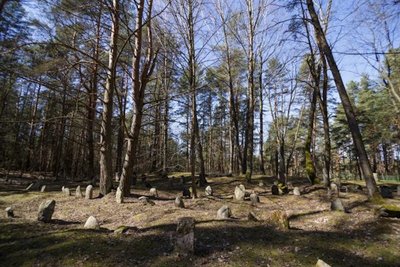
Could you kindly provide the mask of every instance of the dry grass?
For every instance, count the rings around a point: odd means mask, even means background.
[[[247,191],[256,191],[260,196],[261,203],[254,207],[250,205],[250,201],[236,201],[232,197],[235,186],[245,182],[242,178],[221,177],[209,179],[214,192],[214,197],[204,197],[203,188],[199,190],[199,199],[185,199],[185,209],[175,208],[174,199],[180,192],[179,178],[175,178],[174,183],[150,178],[150,183],[159,190],[159,197],[153,199],[156,205],[145,205],[137,200],[138,195],[149,195],[148,189],[138,184],[132,192],[134,197],[125,199],[125,204],[116,204],[113,192],[105,197],[88,200],[62,194],[59,185],[51,187],[54,191],[42,193],[38,192],[26,192],[17,187],[12,190],[8,187],[0,187],[0,209],[12,206],[18,218],[0,221],[0,261],[3,266],[43,265],[58,266],[125,266],[130,265],[153,266],[307,266],[314,265],[319,257],[334,266],[398,266],[400,255],[398,248],[400,240],[400,223],[398,219],[382,219],[375,216],[373,207],[362,193],[342,193],[341,197],[344,203],[349,209],[349,213],[331,212],[329,201],[324,190],[319,187],[306,188],[302,181],[294,181],[294,185],[301,186],[302,190],[310,192],[299,197],[291,195],[281,196],[272,196],[269,188],[273,181],[265,177],[259,177],[251,184],[245,184]],[[188,216],[196,218],[196,254],[187,258],[181,258],[173,252],[173,239],[177,218]],[[286,232],[274,227],[266,221],[258,222],[251,222],[247,220],[248,211],[253,211],[259,218],[266,219],[276,210],[285,211],[289,217],[290,229]],[[44,199],[56,199],[56,209],[51,224],[36,223],[37,208]],[[231,207],[234,219],[227,221],[216,221],[216,211],[225,203]],[[83,224],[89,216],[94,216],[101,222],[102,231],[93,231],[83,230]],[[130,229],[127,234],[117,235],[112,232],[120,226],[126,226]],[[399,198],[390,201],[391,205],[400,206]],[[258,183],[262,178],[267,185],[259,188]],[[68,185],[74,195],[76,183]]]

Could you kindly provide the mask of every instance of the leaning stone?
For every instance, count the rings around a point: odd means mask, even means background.
[[[56,200],[48,200],[41,203],[38,210],[38,221],[41,221],[46,223],[51,221],[52,216],[54,212],[56,202],[54,201]]]
[[[155,205],[155,202],[151,201],[148,197],[144,196],[142,196],[138,198],[139,201],[145,205],[149,204],[151,205]]]
[[[85,192],[85,198],[88,199],[92,199],[93,197],[93,187],[92,185],[88,185]]]
[[[67,196],[71,196],[71,193],[69,188],[65,188],[64,190],[64,194]]]
[[[194,252],[195,239],[194,236],[195,224],[195,220],[191,217],[183,217],[178,219],[176,234],[176,246],[175,248],[177,252],[185,254],[189,254]]]
[[[246,192],[245,191],[245,187],[242,185],[238,185],[240,186],[236,186],[235,189],[234,193],[236,201],[237,200],[244,200]]]
[[[76,189],[75,197],[76,196],[78,198],[82,198],[83,196],[82,192],[81,191],[81,187],[78,185]]]
[[[254,193],[254,192],[250,194],[250,200],[252,205],[258,205],[256,204],[260,202],[259,197],[256,193]]]
[[[334,211],[338,211],[345,212],[345,207],[343,205],[342,201],[338,198],[337,198],[332,201],[331,202],[331,210]]]
[[[46,185],[43,185],[41,188],[40,192],[45,192],[46,190]]]
[[[260,221],[260,220],[254,212],[249,212],[248,215],[248,220],[251,221]]]
[[[285,211],[275,210],[277,211],[273,211],[270,218],[272,224],[276,226],[278,228],[282,230],[286,230],[289,229],[289,222],[288,217]]]
[[[205,195],[208,196],[212,196],[213,195],[213,191],[211,187],[212,186],[207,186],[205,189]]]
[[[300,191],[298,187],[294,187],[293,191],[293,195],[298,196],[302,195],[301,194]]]
[[[275,185],[272,185],[271,189],[272,195],[279,195],[280,194],[279,191],[279,187],[278,186],[274,184]]]
[[[87,220],[84,226],[85,229],[99,229],[100,227],[99,223],[95,217],[94,216],[90,216]]]
[[[174,202],[175,206],[176,207],[180,208],[184,208],[185,207],[184,203],[182,199],[182,197],[178,196],[177,196]]]
[[[150,195],[154,197],[158,197],[158,193],[156,188],[151,188],[149,192],[150,192]]]
[[[217,215],[217,219],[229,219],[232,215],[231,211],[229,207],[230,206],[225,205],[223,206],[218,210]]]
[[[382,197],[385,198],[393,198],[393,196],[392,192],[390,188],[386,186],[380,186],[380,192]]]
[[[116,202],[120,204],[123,203],[123,194],[121,189],[119,188],[121,187],[118,187],[116,193]]]
[[[324,260],[318,259],[317,263],[316,263],[315,267],[331,267],[331,266],[323,261]]]
[[[5,213],[6,218],[13,218],[14,216],[14,212],[12,208],[11,207],[7,207],[5,210],[6,214]]]

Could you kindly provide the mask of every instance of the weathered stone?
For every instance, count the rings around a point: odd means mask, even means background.
[[[272,195],[279,195],[280,193],[279,194],[279,189],[278,185],[274,185],[276,184],[272,185],[271,190]]]
[[[123,193],[121,189],[119,188],[121,187],[118,187],[116,193],[116,202],[120,204],[123,203]]]
[[[378,183],[379,178],[378,173],[373,173],[373,177],[376,183],[377,181]]]
[[[146,196],[142,196],[138,198],[140,202],[144,204],[145,205],[149,204],[151,205],[155,205],[155,202],[154,202],[147,197]]]
[[[14,216],[14,212],[12,208],[11,207],[7,207],[5,210],[6,214],[5,213],[6,218],[13,218]]]
[[[235,189],[234,193],[236,201],[237,200],[244,200],[246,194],[245,189],[246,188],[242,185],[238,185],[240,186],[236,186]]]
[[[94,216],[90,216],[87,220],[85,224],[84,223],[84,228],[87,229],[99,229],[100,227],[100,225],[96,218]]]
[[[92,185],[88,185],[86,188],[85,194],[85,198],[88,199],[92,199],[93,197],[93,187]]]
[[[183,197],[177,196],[174,202],[175,206],[176,207],[180,208],[184,208],[185,206],[182,198]]]
[[[56,202],[54,201],[56,200],[48,200],[41,203],[38,210],[38,221],[46,222],[46,223],[51,221],[52,216],[54,212]]]
[[[223,206],[218,210],[217,215],[217,219],[229,219],[232,215],[231,211],[229,207],[230,206],[225,205]]]
[[[324,260],[318,259],[317,263],[316,263],[315,267],[331,267],[331,266],[323,261]]]
[[[289,190],[288,186],[283,183],[278,183],[278,187],[279,195],[288,194],[289,192]]]
[[[260,221],[260,220],[257,215],[253,212],[249,212],[248,215],[248,220],[251,221]]]
[[[254,192],[250,194],[250,200],[252,205],[258,205],[256,204],[260,202],[259,197],[256,193],[254,193]]]
[[[212,196],[213,195],[213,191],[211,187],[212,186],[207,186],[205,189],[205,195],[208,196]]]
[[[345,207],[343,205],[342,201],[338,198],[337,198],[332,201],[331,202],[331,210],[334,211],[338,211],[345,212]]]
[[[185,254],[189,254],[194,252],[195,248],[195,240],[194,236],[195,224],[195,220],[191,217],[183,217],[178,219],[176,234],[176,246],[175,248],[177,252]]]
[[[301,194],[300,191],[298,187],[294,187],[293,191],[293,195],[298,196],[302,195]]]
[[[78,198],[82,198],[83,196],[81,189],[82,188],[78,185],[76,189],[75,197],[76,196]]]
[[[393,198],[393,196],[392,192],[390,188],[386,186],[380,186],[380,192],[382,197],[385,198]]]
[[[156,197],[158,197],[158,193],[156,188],[151,188],[149,192],[151,196]]]
[[[46,185],[43,185],[41,188],[40,192],[45,192],[46,190]]]
[[[65,189],[65,186],[62,186],[62,189],[61,189],[64,194]]]
[[[259,182],[258,186],[260,187],[264,187],[264,183],[262,182],[263,181]]]
[[[120,181],[120,177],[118,172],[116,172],[114,178],[115,176],[114,180],[115,178],[115,182],[119,182]]]
[[[271,212],[270,222],[278,228],[282,230],[286,230],[289,229],[289,222],[288,217],[285,211],[278,210]]]
[[[64,190],[64,194],[67,196],[71,196],[71,193],[69,188],[65,188]]]
[[[333,183],[331,183],[330,186],[330,192],[332,197],[337,197],[339,196],[339,192],[337,184]]]

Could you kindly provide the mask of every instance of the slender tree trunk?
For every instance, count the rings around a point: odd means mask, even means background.
[[[112,165],[112,139],[113,131],[112,127],[113,105],[113,99],[116,83],[117,48],[117,44],[119,33],[119,0],[113,0],[112,19],[112,26],[110,38],[110,45],[109,58],[105,90],[103,98],[103,110],[101,126],[100,139],[100,194],[104,196],[110,192],[112,187],[113,172]]]
[[[264,122],[263,117],[263,113],[264,109],[263,104],[263,59],[261,53],[260,54],[260,59],[259,88],[259,120],[260,126],[259,143],[260,163],[260,170],[263,175],[265,175],[266,174],[264,164],[265,166],[264,157],[264,135],[263,126]]]
[[[305,142],[305,167],[307,174],[309,180],[310,180],[311,184],[315,184],[316,180],[316,173],[311,152],[311,147],[312,139],[314,128],[314,122],[316,107],[317,97],[317,93],[318,87],[312,89],[312,97],[311,101],[309,119],[307,136]]]
[[[381,198],[375,181],[364,145],[359,127],[355,115],[353,107],[347,93],[339,70],[325,35],[323,31],[318,17],[314,8],[313,0],[307,0],[307,4],[313,26],[315,31],[316,39],[318,45],[325,55],[330,68],[345,112],[349,127],[358,157],[360,162],[360,166],[366,182],[369,198]]]
[[[25,169],[29,171],[32,167],[32,160],[34,155],[35,143],[35,136],[36,126],[35,128],[36,122],[37,112],[38,108],[41,85],[39,84],[36,94],[35,102],[31,115],[30,128],[29,132],[28,147],[28,152],[26,164]],[[37,161],[35,161],[35,166],[37,163]]]

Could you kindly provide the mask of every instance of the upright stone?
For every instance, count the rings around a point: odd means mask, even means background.
[[[244,200],[245,196],[245,187],[242,185],[238,185],[240,186],[236,186],[235,189],[234,193],[236,201],[237,200]]]
[[[293,191],[293,195],[298,196],[302,195],[301,194],[300,191],[298,187],[294,187]]]
[[[258,185],[260,187],[264,187],[264,184],[261,180]]]
[[[337,184],[333,183],[330,184],[331,197],[339,197],[339,190]]]
[[[345,207],[343,205],[342,201],[338,198],[337,198],[332,201],[331,202],[331,210],[334,211],[338,211],[345,212]]]
[[[40,192],[45,192],[46,190],[46,185],[43,185],[41,188]]]
[[[213,191],[211,187],[212,186],[207,186],[205,189],[205,195],[208,196],[212,196],[213,195]]]
[[[182,191],[182,196],[186,198],[190,198],[191,197],[191,193],[189,189],[186,187],[184,187]]]
[[[158,197],[158,193],[156,188],[151,188],[149,192],[150,192],[150,195],[154,197]]]
[[[183,217],[178,219],[176,234],[176,246],[175,248],[177,252],[184,254],[189,254],[194,253],[195,245],[194,233],[195,227],[195,220],[191,217]]]
[[[376,183],[377,181],[378,183],[379,179],[378,173],[373,173],[373,177]]]
[[[316,267],[331,267],[331,266],[322,260],[320,259],[319,258],[315,266]]]
[[[229,219],[232,215],[231,211],[229,207],[230,206],[225,205],[221,207],[217,212],[217,219]]]
[[[75,197],[76,196],[78,198],[82,198],[83,196],[81,189],[82,188],[78,185],[76,189]]]
[[[255,194],[254,192],[250,194],[250,199],[251,203],[253,206],[258,205],[256,204],[260,202],[259,197],[256,193]]]
[[[31,183],[25,190],[27,191],[31,190],[34,184],[35,183]]]
[[[6,214],[5,213],[6,218],[12,218],[14,217],[14,213],[12,208],[11,207],[7,207],[5,210]]]
[[[93,197],[93,187],[92,185],[88,185],[85,192],[85,198],[88,199],[92,199]]]
[[[69,188],[65,188],[64,190],[64,194],[67,196],[71,196],[71,193]]]
[[[123,203],[123,193],[119,186],[117,187],[116,196],[116,202],[120,204]]]
[[[100,227],[100,225],[97,220],[94,216],[90,216],[87,220],[84,226],[85,229],[99,229]]]
[[[48,200],[41,203],[38,210],[38,221],[41,221],[46,223],[51,221],[52,216],[54,212],[56,202],[54,201],[56,200]]]
[[[65,189],[65,186],[62,186],[62,189],[61,189],[64,194]]]
[[[278,185],[274,185],[276,184],[272,185],[271,190],[272,195],[279,195],[279,189]]]
[[[175,206],[176,207],[180,208],[184,208],[185,206],[182,198],[183,197],[177,196],[174,202]]]

